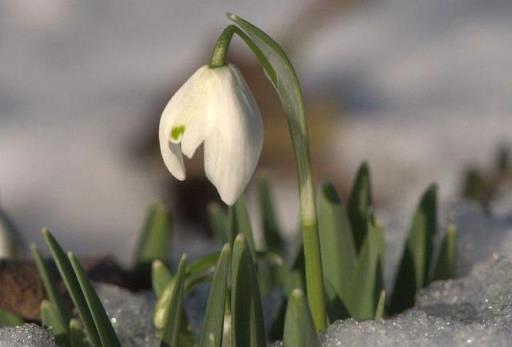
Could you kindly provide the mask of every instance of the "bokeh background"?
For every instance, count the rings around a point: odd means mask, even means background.
[[[162,199],[177,215],[177,247],[193,253],[204,236],[204,210],[206,202],[219,198],[202,175],[201,153],[188,163],[189,180],[180,185],[166,172],[157,147],[157,127],[160,113],[173,92],[196,69],[207,62],[215,39],[227,23],[225,11],[236,13],[261,27],[285,47],[297,69],[305,91],[317,181],[332,180],[345,197],[358,163],[367,159],[371,166],[377,203],[387,209],[414,204],[422,190],[432,181],[438,182],[443,200],[457,199],[467,165],[491,166],[496,150],[512,143],[512,2],[505,0],[264,0],[255,1],[171,0],[138,1],[134,0],[4,0],[0,2],[0,203],[18,226],[26,240],[40,244],[39,228],[49,227],[65,247],[87,255],[115,254],[122,262],[129,263],[149,203]],[[265,170],[275,186],[283,225],[290,233],[297,225],[296,181],[286,125],[279,103],[259,66],[243,45],[236,43],[230,56],[242,69],[259,102],[264,115],[266,141],[260,167]]]

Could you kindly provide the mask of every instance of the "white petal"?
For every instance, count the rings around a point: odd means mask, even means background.
[[[208,101],[212,83],[211,70],[207,66],[203,66],[194,73],[173,96],[163,111],[160,122],[159,131],[159,137],[161,153],[165,163],[170,172],[177,178],[181,180],[185,179],[185,169],[181,152],[182,152],[190,158],[197,148],[204,140],[207,134],[209,122],[207,120]],[[175,139],[170,135],[173,133],[180,134]],[[180,132],[174,132],[178,129],[183,130]]]
[[[222,87],[217,89],[217,95],[215,103],[211,102],[212,106],[211,114],[212,128],[205,141],[205,171],[207,176],[217,189],[223,201],[229,205],[234,204],[245,188],[253,174],[260,156],[263,140],[263,130],[260,113],[253,96],[239,71],[233,66],[229,66],[229,70],[224,70],[218,74],[219,82]]]
[[[163,142],[160,138],[160,145],[162,157],[165,164],[167,168],[173,176],[179,180],[183,181],[186,177],[185,166],[184,167],[183,157],[181,153],[180,145],[170,142],[165,138]]]

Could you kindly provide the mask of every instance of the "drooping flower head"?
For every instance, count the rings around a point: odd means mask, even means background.
[[[197,70],[173,96],[163,111],[159,128],[159,141],[163,160],[169,171],[179,180],[184,180],[186,176],[183,154],[189,158],[193,156],[197,148],[204,143],[204,166],[206,175],[218,191],[222,200],[229,205],[233,205],[242,193],[253,174],[260,156],[263,142],[263,130],[260,112],[255,100],[240,71],[234,66],[230,64],[216,68],[210,68],[207,64]]]

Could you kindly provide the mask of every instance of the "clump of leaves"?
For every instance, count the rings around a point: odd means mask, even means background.
[[[511,149],[504,144],[497,150],[493,166],[484,170],[476,167],[471,167],[467,168],[462,179],[461,196],[468,199],[476,201],[482,206],[488,214],[490,211],[490,204],[503,185],[512,181],[512,168]]]

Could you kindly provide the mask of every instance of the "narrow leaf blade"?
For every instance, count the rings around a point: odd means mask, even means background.
[[[178,344],[181,328],[181,324],[183,313],[183,302],[185,282],[185,276],[187,264],[186,256],[182,256],[179,264],[171,297],[164,321],[164,325],[162,334],[161,347],[179,347]]]
[[[150,263],[154,260],[159,260],[166,261],[170,256],[170,241],[172,230],[171,222],[172,218],[170,213],[161,203],[157,203],[150,207],[143,231],[139,240],[135,257],[135,261],[137,265],[146,264]]]
[[[284,242],[282,238],[278,220],[271,189],[267,177],[260,173],[257,177],[257,188],[260,212],[264,239],[266,249],[273,252],[279,253],[283,252]]]
[[[233,347],[262,347],[266,346],[266,339],[260,293],[256,275],[256,269],[254,264],[244,234],[239,234],[235,240],[233,248],[232,264],[231,305],[231,317],[232,341]]]
[[[457,232],[455,226],[451,225],[448,229],[442,240],[440,252],[437,261],[432,280],[434,281],[439,280],[446,280],[454,277],[455,270],[455,264],[457,253],[457,247],[456,242]]]
[[[354,237],[355,246],[358,251],[361,249],[363,243],[366,238],[367,230],[368,226],[367,222],[372,203],[372,194],[369,165],[363,161],[357,172],[347,204],[347,211]]]
[[[151,274],[152,284],[152,288],[154,293],[157,298],[160,298],[163,292],[169,283],[172,279],[172,275],[167,267],[163,262],[159,260],[155,260],[152,264],[152,270]]]
[[[324,272],[324,280],[332,285],[338,297],[342,299],[348,292],[353,270],[357,257],[351,227],[345,210],[341,203],[333,185],[331,184],[324,184],[319,193],[319,233],[322,256],[322,264]]]
[[[209,293],[207,306],[200,338],[200,347],[222,347],[222,340],[224,320],[224,313],[227,288],[227,283],[230,260],[230,248],[227,243],[222,250],[218,261],[216,270]]]
[[[9,327],[13,327],[23,325],[24,323],[23,319],[15,314],[12,313],[2,309],[0,309],[0,328]]]
[[[67,322],[62,321],[62,318],[60,314],[54,304],[47,300],[43,300],[40,307],[41,311],[41,317],[42,325],[51,329],[56,341],[58,345],[69,346],[68,337],[68,327]]]
[[[88,337],[93,346],[101,346],[100,339],[90,311],[77,279],[74,271],[66,255],[61,247],[57,242],[53,236],[48,230],[44,229],[43,232],[43,236],[48,246],[62,278],[83,323]]]
[[[38,249],[35,245],[31,245],[31,249],[36,266],[40,277],[45,289],[47,297],[54,307],[58,315],[58,319],[60,320],[59,325],[63,326],[67,329],[70,316],[65,306],[62,296],[57,288],[57,281],[53,273],[51,272]]]
[[[398,272],[396,277],[394,289],[390,307],[390,313],[398,313],[409,307],[413,306],[416,293],[427,284],[429,269],[432,258],[434,238],[437,230],[437,210],[436,193],[437,189],[435,185],[431,185],[422,196],[414,215],[404,249]]]
[[[312,316],[303,291],[299,289],[294,289],[289,297],[285,321],[284,336],[284,347],[319,347],[319,341],[316,332]]]
[[[92,285],[88,279],[86,274],[75,256],[70,251],[68,257],[76,276],[92,316],[102,344],[105,347],[119,347],[121,346],[110,320],[101,302]]]

